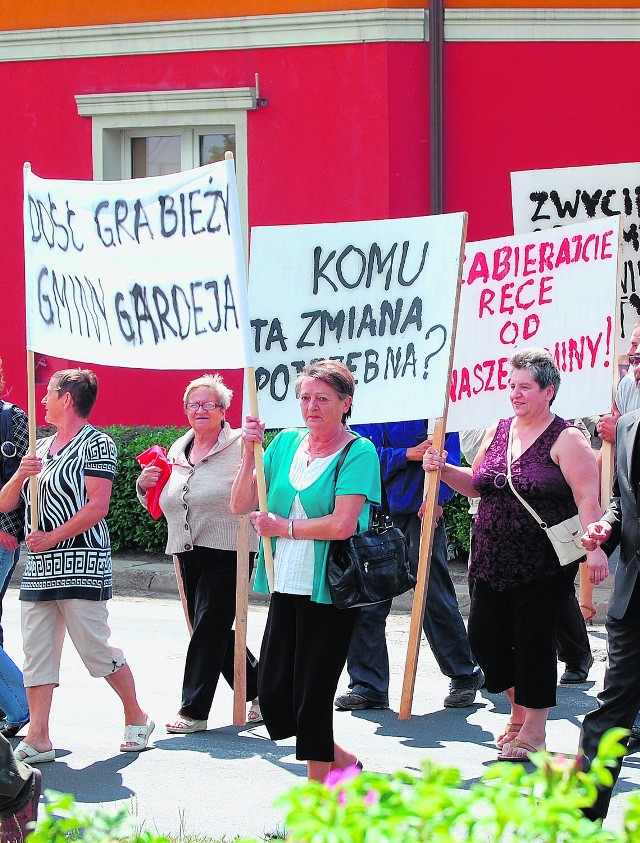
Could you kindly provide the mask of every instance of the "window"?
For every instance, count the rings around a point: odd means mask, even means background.
[[[247,244],[248,225],[247,202],[247,111],[258,107],[255,88],[225,89],[85,95],[76,96],[78,114],[92,118],[92,135],[94,180],[106,180],[132,178],[165,174],[192,168],[224,158],[224,153],[230,149],[234,154],[244,240]]]

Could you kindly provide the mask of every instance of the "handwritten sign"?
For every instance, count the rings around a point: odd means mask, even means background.
[[[233,161],[225,161],[168,176],[123,181],[89,182],[40,179],[25,166],[24,215],[28,349],[64,358],[115,366],[154,369],[242,368],[251,360],[245,272]]]
[[[515,172],[511,174],[513,220],[515,234],[571,224],[598,218],[610,218],[623,213],[623,258],[620,276],[618,353],[626,353],[632,328],[640,315],[640,163],[618,164]]]
[[[531,346],[548,348],[560,369],[562,381],[553,410],[563,417],[572,418],[604,412],[610,407],[612,370],[614,358],[614,319],[618,254],[621,218],[617,216],[563,228],[505,238],[466,244],[448,415],[448,430],[459,430],[486,427],[511,414],[508,388],[509,358],[517,350]]]
[[[252,232],[249,295],[260,412],[269,427],[299,426],[302,422],[295,394],[296,374],[315,359],[337,358],[345,363],[354,374],[357,384],[351,420],[366,423],[441,416],[445,405],[453,321],[458,285],[465,217],[464,213],[439,216],[349,223],[254,228]]]

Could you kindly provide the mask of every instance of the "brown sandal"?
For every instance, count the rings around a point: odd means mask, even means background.
[[[516,737],[514,740],[509,743],[508,748],[506,745],[502,748],[503,750],[498,756],[497,760],[502,761],[522,763],[530,760],[530,755],[542,751],[546,750],[546,745],[544,741],[539,745],[535,746],[527,742]],[[503,751],[509,748],[515,748],[521,754],[513,755],[505,755]]]
[[[506,739],[511,735],[518,737],[517,736],[523,725],[522,723],[517,723],[510,721],[508,721],[502,734],[500,734],[496,740],[496,745],[500,748],[511,741]]]
[[[586,624],[592,624],[592,619],[596,616],[597,612],[596,608],[594,606],[590,606],[583,604],[579,604],[582,613]]]

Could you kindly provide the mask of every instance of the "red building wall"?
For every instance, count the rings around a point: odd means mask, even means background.
[[[9,391],[7,398],[26,405],[22,222],[22,164],[29,160],[36,175],[52,178],[92,179],[91,120],[78,116],[74,95],[85,93],[247,86],[259,72],[261,93],[268,98],[269,106],[248,113],[249,225],[326,222],[428,213],[427,106],[426,73],[428,50],[425,44],[379,44],[225,52],[98,58],[0,64],[0,82],[5,112],[12,115],[0,168],[5,207],[2,241],[3,269],[0,345]],[[215,370],[215,361],[204,361],[201,372],[153,372],[93,366],[100,378],[101,397],[91,419],[96,423],[149,424],[182,423],[180,400],[186,381],[205,370]],[[389,109],[390,89],[400,83],[413,92],[407,115],[402,104]],[[232,424],[240,420],[241,374],[229,373],[225,376],[237,395],[230,417]],[[46,382],[50,373],[68,361],[49,360],[48,368],[38,368],[38,379]],[[415,79],[421,80],[420,90],[415,91]]]

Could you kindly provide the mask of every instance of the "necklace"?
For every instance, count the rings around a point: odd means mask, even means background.
[[[343,437],[345,430],[344,428],[340,428],[338,432],[331,439],[321,443],[314,448],[310,439],[307,440],[307,454],[312,458],[322,457],[330,454],[334,452],[339,442]]]

